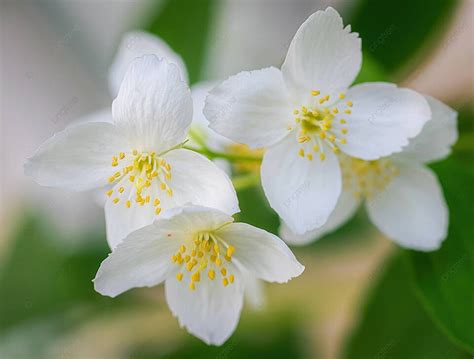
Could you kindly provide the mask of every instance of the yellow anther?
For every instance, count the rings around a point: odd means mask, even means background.
[[[353,106],[353,102],[352,101],[348,101],[346,102],[347,106],[352,107]]]
[[[222,276],[226,276],[227,272],[226,268],[221,268],[220,273],[221,271]]]
[[[161,203],[159,199],[157,198],[155,198],[153,202],[153,205],[156,206],[157,206]]]
[[[119,198],[114,198],[113,201],[116,205],[119,201]]]
[[[201,258],[204,256],[204,253],[201,251],[199,251],[197,255],[200,259]]]
[[[124,152],[120,152],[119,155],[119,157],[121,160],[125,158],[125,153]]]
[[[306,136],[301,136],[298,138],[298,142],[300,143],[304,143],[310,141],[310,137]]]
[[[346,120],[345,119],[341,119],[340,122],[340,124],[346,124]]]
[[[313,155],[310,153],[308,153],[307,156],[308,160],[312,161],[313,159]]]
[[[215,263],[216,265],[220,267],[222,263],[222,262],[220,258],[216,258]]]
[[[331,134],[328,139],[329,139],[330,142],[334,142],[336,138],[335,136]]]
[[[200,272],[197,272],[193,274],[191,278],[193,280],[191,281],[198,282],[200,281]]]
[[[301,118],[295,118],[295,122],[298,123],[302,122],[301,121]]]
[[[330,95],[327,95],[323,98],[327,101],[329,101],[330,97]]]
[[[322,104],[326,101],[325,98],[321,98],[319,101],[319,104]]]
[[[313,146],[313,150],[316,152],[320,151],[319,150],[319,146],[316,144],[314,145]]]
[[[119,193],[123,193],[124,191],[124,187],[121,187],[118,189]]]
[[[299,153],[300,156],[303,157],[305,156],[305,153],[303,148],[300,148]]]
[[[294,116],[295,115],[299,114],[299,112],[296,108],[293,112]]]
[[[325,139],[326,137],[326,133],[323,131],[322,130],[319,134],[319,135],[321,139]]]
[[[347,143],[347,139],[343,138],[340,140],[341,144],[346,144]]]
[[[339,148],[336,146],[334,146],[332,150],[333,150],[333,152],[337,154],[338,152],[339,154]]]
[[[184,260],[187,264],[190,260],[192,258],[188,255],[187,254],[184,258]]]
[[[215,276],[215,271],[212,269],[211,268],[208,272],[208,275],[209,279],[214,280]]]
[[[230,262],[232,260],[231,256],[226,255],[223,257],[227,260],[226,261]]]
[[[167,189],[166,188],[166,184],[162,182],[160,185],[160,188],[163,190]]]
[[[324,161],[326,157],[325,154],[326,153],[320,153],[320,160],[323,161]]]
[[[135,180],[135,176],[132,175],[130,176],[129,177],[130,182],[134,182]]]
[[[346,128],[342,128],[341,131],[343,134],[347,134],[348,133],[348,129]]]
[[[227,278],[224,278],[222,281],[223,286],[227,286],[229,283]]]
[[[150,195],[147,195],[145,198],[145,202],[148,203],[150,202],[150,197],[151,199]]]
[[[226,254],[227,256],[232,257],[232,256],[235,251],[235,247],[231,245],[229,245],[227,249]]]
[[[232,273],[229,277],[230,284],[231,283],[233,283],[235,278],[233,274]]]
[[[135,157],[138,153],[138,152],[135,148],[132,152]]]
[[[125,208],[130,208],[131,206],[131,201],[129,200],[127,200],[125,206],[127,207]]]
[[[340,98],[338,99],[342,99],[341,100],[345,98],[345,94],[344,93],[340,93],[338,97]]]
[[[191,282],[189,285],[190,290],[194,291],[196,289],[195,286],[194,282]]]
[[[183,253],[186,251],[186,246],[185,245],[181,245],[180,248],[180,252]]]
[[[183,279],[183,273],[180,272],[176,274],[176,278],[179,282],[180,281]]]
[[[340,113],[339,112],[338,108],[334,108],[333,111],[334,114]]]
[[[113,190],[111,189],[106,192],[108,194],[106,195],[110,197],[113,193]]]
[[[320,91],[316,90],[312,90],[311,93],[312,96],[318,96],[320,93]]]
[[[158,215],[161,213],[162,209],[158,207],[158,208],[155,209],[155,214]]]
[[[352,113],[350,109],[346,109],[344,112],[347,114],[351,114]]]
[[[171,188],[168,188],[167,193],[170,197],[173,196],[173,192]]]
[[[194,266],[193,262],[189,262],[186,264],[186,268],[188,272],[192,270]]]
[[[119,178],[121,175],[121,173],[120,172],[116,172],[114,175],[115,178]]]

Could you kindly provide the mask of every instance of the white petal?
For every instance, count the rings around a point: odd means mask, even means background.
[[[439,160],[449,155],[451,151],[451,146],[458,140],[457,119],[457,112],[448,106],[437,100],[429,96],[425,96],[431,110],[432,118],[424,126],[420,134],[411,140],[409,145],[405,147],[400,155],[409,158],[415,159],[421,162],[427,162]]]
[[[344,28],[342,19],[335,9],[330,7],[323,11],[318,11],[310,16],[299,28],[290,45],[282,70],[285,81],[292,92],[296,92],[299,100],[306,104],[312,90],[319,90],[323,94],[334,94],[341,91],[345,91],[354,80],[360,69],[362,60],[361,43],[357,33],[351,33],[349,28]]]
[[[353,101],[352,113],[346,117],[348,123],[344,126],[348,129],[347,144],[341,146],[341,150],[352,156],[367,160],[372,160],[401,151],[403,146],[407,145],[409,139],[418,135],[424,124],[431,118],[431,112],[428,104],[424,97],[414,91],[404,88],[397,88],[395,84],[383,83],[364,83],[351,88],[346,95],[347,99]]]
[[[171,63],[177,65],[180,71],[182,80],[188,83],[188,76],[185,64],[180,56],[169,47],[163,40],[158,37],[148,33],[139,31],[133,31],[124,35],[118,48],[114,61],[109,70],[109,86],[111,93],[114,97],[119,93],[120,86],[129,65],[134,59],[147,54],[153,54],[160,58],[165,58]]]
[[[266,299],[264,291],[264,284],[262,280],[258,279],[249,273],[244,279],[245,293],[244,291],[246,302],[253,308],[251,309],[257,310],[263,308],[265,304]]]
[[[105,108],[95,111],[77,119],[74,123],[75,124],[91,123],[98,122],[104,122],[113,124],[113,120],[112,115],[111,108],[110,106]]]
[[[121,195],[119,203],[113,203],[113,197],[107,198],[104,208],[105,212],[107,239],[110,248],[113,249],[131,233],[136,230],[151,224],[155,218],[154,207],[150,204],[141,205],[135,202],[135,190],[133,185],[129,183],[127,178],[125,178],[114,187],[116,193],[117,188],[123,186],[125,190]],[[125,203],[128,198],[132,204],[130,208],[125,207]]]
[[[170,257],[179,249],[180,242],[173,237],[169,238],[164,230],[160,228],[160,223],[158,222],[132,233],[121,243],[117,246],[107,259],[103,261],[94,280],[94,286],[96,291],[104,295],[114,297],[132,288],[139,287],[149,287],[157,285],[164,281],[174,270]]]
[[[283,283],[288,281],[293,278],[298,276],[303,272],[304,268],[297,260],[291,251],[281,239],[274,235],[263,230],[244,223],[233,223],[224,227],[216,232],[225,242],[235,247],[235,251],[232,258],[237,260],[250,274],[265,281]]]
[[[280,236],[287,244],[294,245],[305,245],[314,241],[320,238],[326,234],[330,233],[337,229],[348,221],[354,214],[359,207],[360,201],[354,196],[352,191],[343,190],[334,210],[325,224],[321,227],[315,230],[307,232],[301,235],[298,235],[292,232],[288,226],[283,222],[280,227]]]
[[[439,182],[434,174],[428,169],[418,164],[406,162],[407,163],[398,163],[400,174],[392,180],[384,191],[377,194],[367,201],[368,214],[372,221],[383,233],[403,247],[425,251],[434,250],[440,247],[447,234],[448,220],[448,211]]]
[[[231,215],[239,211],[238,201],[236,193],[231,181],[228,176],[211,161],[205,157],[193,151],[183,149],[179,149],[168,152],[164,157],[171,166],[172,177],[168,184],[173,190],[173,196],[168,200],[174,206],[180,206],[191,203],[195,205],[200,205],[217,209]],[[163,198],[162,203],[166,200]]]
[[[206,206],[220,210],[230,215],[239,211],[237,195],[229,177],[212,162],[203,156],[193,151],[182,149],[178,149],[169,152],[163,157],[171,167],[171,178],[166,182],[173,192],[172,196],[168,195],[167,191],[161,190],[157,180],[151,181],[151,185],[148,189],[151,199],[158,198],[161,202],[160,207],[163,213],[156,217],[154,208],[150,202],[142,206],[135,203],[135,188],[131,186],[126,176],[123,181],[117,184],[116,188],[123,186],[125,190],[118,204],[113,203],[114,195],[108,200],[105,207],[107,230],[107,239],[112,249],[131,232],[146,225],[151,224],[154,218],[160,218],[167,210],[190,204]],[[132,208],[126,208],[124,203],[127,199],[131,200]]]
[[[37,183],[44,186],[56,187],[73,190],[85,190],[105,186],[109,177],[115,172],[111,165],[112,157],[129,146],[127,140],[115,126],[109,123],[96,122],[74,125],[56,134],[41,145],[33,157],[29,158],[24,165],[26,175],[32,176]]]
[[[257,148],[274,144],[283,138],[288,133],[287,126],[293,122],[292,107],[280,70],[272,67],[249,72],[243,72],[231,77],[212,90],[207,98],[204,113],[210,123],[210,127],[218,133],[234,141],[246,144],[253,148]]]
[[[326,150],[326,159],[321,162],[317,156],[311,161],[298,155],[298,149],[296,139],[290,135],[279,144],[269,149],[264,156],[261,171],[263,188],[271,206],[295,233],[301,234],[319,227],[324,224],[335,207],[341,191],[341,173],[337,158],[330,150]]]
[[[181,74],[179,69],[176,65],[168,63],[165,59],[159,59],[153,55],[148,55],[135,59],[129,67],[121,86],[118,96],[114,101],[112,107],[113,116],[116,123],[126,128],[133,146],[140,151],[154,151],[160,153],[173,147],[183,141],[192,119],[192,101],[189,88],[186,83],[181,80]]]
[[[243,287],[239,285],[239,281],[231,285],[224,287],[220,281],[214,280],[215,281],[205,280],[200,282],[198,288],[194,291],[190,291],[188,287],[182,283],[174,279],[170,279],[165,282],[165,293],[167,302],[174,316],[178,318],[180,325],[185,327],[188,331],[208,344],[219,345],[223,344],[230,336],[234,331],[238,323],[243,303]]]

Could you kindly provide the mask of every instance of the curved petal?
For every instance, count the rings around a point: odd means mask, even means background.
[[[183,149],[179,149],[168,152],[164,157],[171,166],[171,170],[172,176],[168,183],[173,190],[173,195],[169,200],[171,206],[180,206],[191,203],[195,205],[200,205],[217,209],[231,215],[239,211],[238,201],[236,193],[231,181],[228,176],[211,161],[205,157],[193,151]]]
[[[341,146],[341,150],[352,156],[366,160],[373,160],[399,151],[408,144],[408,140],[418,135],[426,122],[431,118],[431,112],[428,104],[423,96],[409,89],[399,88],[394,84],[384,83],[365,83],[352,87],[345,96],[353,102],[352,114],[348,115],[346,127],[348,131],[346,144]]]
[[[127,147],[127,140],[115,126],[109,123],[96,122],[73,125],[56,134],[41,145],[34,155],[26,161],[24,167],[26,175],[32,176],[35,181],[41,185],[80,191],[105,186],[109,177],[114,173],[114,169],[111,165],[112,156]]]
[[[225,287],[218,281],[205,280],[200,282],[199,287],[194,291],[190,291],[187,286],[173,279],[165,281],[165,294],[167,302],[174,316],[178,318],[180,325],[186,327],[188,332],[199,338],[208,344],[219,345],[223,344],[230,336],[234,331],[238,323],[243,303],[243,287],[236,283]]]
[[[288,226],[283,222],[280,227],[279,233],[281,238],[289,245],[306,245],[337,229],[347,222],[354,214],[357,210],[360,204],[360,200],[355,197],[351,191],[343,190],[335,208],[324,225],[316,230],[310,231],[301,235],[298,235],[292,232]]]
[[[400,156],[417,160],[424,163],[442,159],[450,154],[452,145],[458,140],[457,119],[457,112],[448,106],[437,100],[429,96],[425,96],[431,110],[432,118],[424,126],[420,134],[411,140],[409,145],[402,150]]]
[[[344,28],[342,19],[335,9],[329,7],[325,10],[314,13],[300,26],[291,43],[284,63],[282,67],[283,76],[287,85],[294,93],[298,94],[298,99],[304,103],[311,98],[311,90],[319,90],[323,94],[336,94],[341,91],[345,91],[354,80],[360,69],[362,61],[361,41],[357,33],[350,33],[350,27]]]
[[[115,122],[126,129],[132,144],[138,151],[154,151],[158,153],[168,150],[183,141],[192,119],[192,101],[189,88],[186,83],[181,80],[181,74],[179,69],[176,65],[168,63],[166,59],[159,59],[153,55],[146,55],[134,60],[129,67],[121,86],[119,93],[112,106],[112,111]]]
[[[107,259],[103,261],[94,280],[94,286],[95,290],[103,295],[114,297],[132,288],[141,287],[149,287],[157,285],[164,281],[174,269],[170,258],[179,248],[180,242],[166,236],[164,231],[157,224],[152,224],[136,231],[132,233],[121,243],[117,246]]]
[[[368,214],[372,221],[383,233],[403,247],[424,251],[437,250],[447,235],[448,221],[448,209],[439,183],[435,175],[428,169],[414,163],[398,163],[400,173],[388,185],[384,191],[367,200]]]
[[[212,90],[207,98],[204,113],[210,123],[210,128],[222,135],[234,141],[246,144],[253,148],[257,148],[271,145],[281,140],[288,132],[287,127],[293,123],[292,107],[280,70],[272,67],[249,72],[243,72],[231,77]]]
[[[231,223],[215,233],[227,243],[235,247],[235,251],[232,258],[234,258],[252,275],[265,281],[282,283],[286,282],[295,277],[299,276],[304,271],[304,266],[299,263],[292,252],[281,239],[274,235],[263,230],[244,223]]]
[[[181,74],[181,78],[184,82],[188,82],[188,76],[185,64],[180,56],[169,47],[163,40],[158,37],[148,33],[139,31],[133,31],[124,35],[120,43],[113,62],[109,70],[109,89],[114,98],[119,92],[120,86],[129,65],[134,59],[147,54],[152,54],[162,58],[166,58],[169,62],[178,66]]]
[[[319,227],[324,224],[335,207],[341,191],[341,172],[336,155],[330,150],[325,151],[327,158],[323,161],[316,159],[311,161],[299,156],[295,138],[288,136],[279,144],[269,149],[264,156],[261,169],[262,185],[266,196],[271,206],[295,233],[301,234]]]

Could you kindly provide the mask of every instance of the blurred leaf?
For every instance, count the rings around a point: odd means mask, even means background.
[[[351,24],[353,31],[358,32],[361,37],[364,51],[371,54],[374,59],[378,61],[383,68],[391,74],[404,66],[424,49],[430,41],[434,43],[434,38],[445,26],[445,22],[451,18],[451,13],[458,3],[457,0],[448,1],[444,0],[359,0],[351,18],[347,23]]]
[[[26,214],[12,240],[12,244],[1,267],[0,276],[0,333],[20,324],[33,321],[42,320],[49,317],[56,320],[61,317],[64,322],[60,321],[63,329],[71,311],[103,312],[110,307],[119,308],[121,303],[126,302],[128,295],[114,300],[102,296],[94,291],[92,280],[102,260],[107,257],[108,250],[104,236],[95,234],[97,246],[81,247],[80,251],[70,254],[63,251],[53,242],[69,240],[65,238],[59,238],[51,225],[42,220],[38,215]]]
[[[415,277],[418,291],[425,307],[437,323],[459,343],[463,345],[474,354],[474,223],[473,219],[474,191],[474,176],[461,168],[453,160],[447,160],[433,166],[443,187],[445,196],[450,212],[450,221],[448,237],[443,244],[441,249],[435,252],[425,253],[410,251],[408,253]]]
[[[459,349],[439,331],[418,302],[409,281],[410,273],[401,255],[397,254],[386,265],[380,279],[372,290],[365,304],[361,319],[346,347],[345,358],[361,359],[374,358],[390,358],[417,359],[421,358],[438,359],[449,359],[471,358],[468,354]]]
[[[455,145],[452,157],[454,158],[462,164],[464,168],[474,175],[474,107],[472,104],[459,110],[458,120],[459,138]]]
[[[364,52],[363,55],[363,60],[361,69],[354,83],[356,84],[358,83],[369,82],[386,81],[390,79],[387,74],[377,61],[377,60],[372,57],[370,53]]]
[[[156,2],[157,9],[151,13],[158,15],[150,19],[149,25],[145,27],[147,30],[159,36],[163,39],[179,54],[180,54],[186,63],[191,84],[199,80],[204,61],[208,36],[210,28],[215,0],[165,0],[164,4],[160,2]]]
[[[164,349],[162,344],[152,344],[132,349],[128,357],[135,359],[141,359],[164,358],[168,359],[187,358],[197,359],[212,358],[221,359],[254,358],[270,358],[274,359],[299,358],[304,358],[304,345],[300,342],[299,323],[298,317],[295,317],[295,313],[278,312],[270,316],[264,313],[253,312],[250,316],[242,319],[236,331],[226,343],[219,347],[207,345],[198,339],[187,335],[185,340],[174,348],[168,348]]]

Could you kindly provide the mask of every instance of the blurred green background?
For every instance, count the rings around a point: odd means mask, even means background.
[[[439,251],[430,254],[401,250],[393,245],[371,226],[363,211],[342,228],[306,248],[294,248],[295,254],[306,266],[305,274],[285,285],[266,285],[266,306],[254,311],[246,308],[236,332],[223,347],[209,347],[180,329],[168,309],[161,288],[133,290],[115,299],[103,297],[94,291],[91,281],[100,263],[108,254],[102,219],[82,222],[77,197],[48,200],[55,190],[37,196],[39,189],[30,183],[26,191],[9,186],[26,180],[8,176],[22,161],[21,157],[6,158],[13,148],[7,142],[11,134],[32,132],[31,123],[22,124],[22,116],[7,106],[22,93],[21,88],[54,88],[59,78],[70,86],[84,71],[92,80],[78,80],[82,87],[93,86],[100,95],[86,101],[82,94],[63,98],[45,120],[35,114],[42,108],[23,95],[20,103],[29,105],[30,112],[23,116],[35,117],[35,125],[44,126],[42,139],[24,136],[25,143],[15,143],[29,153],[45,138],[60,129],[72,119],[110,101],[105,94],[107,62],[125,29],[143,29],[162,37],[186,61],[191,83],[228,76],[237,70],[280,64],[290,40],[300,23],[314,11],[326,7],[328,2],[249,0],[170,0],[130,3],[146,8],[123,28],[114,27],[108,17],[126,16],[128,9],[117,11],[118,1],[78,2],[71,9],[57,1],[6,1],[2,2],[2,15],[9,18],[2,35],[2,75],[20,78],[21,87],[14,85],[2,101],[6,106],[2,111],[2,164],[2,243],[0,250],[0,358],[400,358],[471,358],[474,354],[474,166],[473,55],[472,37],[473,1],[417,0],[359,0],[331,2],[363,40],[364,64],[357,81],[394,81],[439,98],[459,111],[460,138],[450,158],[432,166],[441,181],[450,210],[450,234]],[[242,213],[238,219],[278,233],[278,217],[269,209],[259,188],[248,188],[238,192]],[[52,77],[28,60],[22,67],[15,65],[22,56],[41,56],[46,46],[47,56],[38,63],[48,62],[53,55],[58,62],[79,58],[80,67],[57,66]],[[35,25],[41,27],[41,39],[56,35],[53,45],[36,45],[23,49],[14,43],[31,40]],[[112,50],[100,60],[87,38],[115,38],[106,44]],[[44,30],[39,15],[46,21],[54,18],[55,30]],[[89,29],[87,20],[94,15],[100,18],[98,28]],[[60,216],[65,207],[74,207],[66,220]],[[33,23],[31,28],[18,30],[28,23]],[[115,28],[113,36],[106,32]]]

